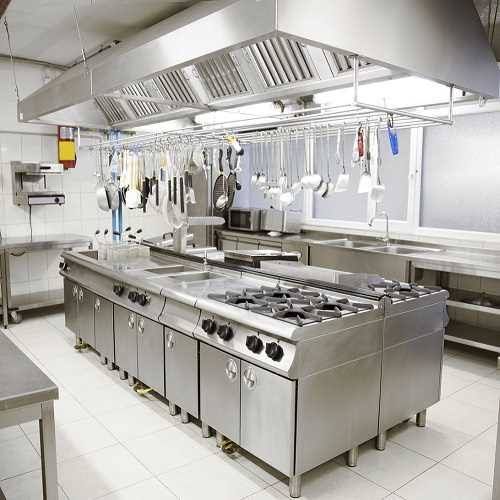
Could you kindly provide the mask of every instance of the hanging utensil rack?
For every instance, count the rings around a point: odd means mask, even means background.
[[[341,129],[346,134],[354,134],[361,123],[366,125],[379,127],[381,122],[386,123],[389,117],[398,130],[420,127],[447,125],[454,125],[454,87],[450,86],[447,117],[431,114],[425,114],[415,111],[416,107],[391,108],[359,101],[359,56],[353,56],[353,101],[351,105],[333,106],[329,105],[274,115],[238,119],[230,123],[225,122],[202,126],[198,125],[157,133],[141,134],[117,140],[106,141],[87,147],[91,149],[103,149],[107,151],[114,151],[124,149],[167,149],[172,146],[183,147],[218,147],[225,142],[229,142],[228,138],[236,136],[240,144],[250,144],[282,137],[288,134],[304,138],[313,134],[317,137],[334,133]],[[417,107],[425,109],[427,105],[420,105]]]

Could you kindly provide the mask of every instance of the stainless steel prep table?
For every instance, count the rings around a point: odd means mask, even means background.
[[[42,472],[43,494],[44,500],[57,500],[57,472],[56,449],[54,415],[54,400],[58,399],[58,388],[39,368],[2,333],[0,335],[0,428],[13,426],[34,420],[39,420]]]
[[[13,297],[11,293],[10,258],[22,256],[26,253],[56,249],[67,250],[77,247],[89,247],[91,243],[91,238],[73,234],[61,234],[44,236],[4,238],[0,239],[0,270],[3,326],[8,327],[9,313],[15,321],[19,321],[19,311],[61,304],[64,302],[63,289],[44,292],[39,292]]]

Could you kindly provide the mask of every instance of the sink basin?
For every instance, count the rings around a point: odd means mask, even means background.
[[[370,248],[371,251],[389,254],[400,255],[408,255],[417,253],[434,252],[438,252],[441,250],[439,249],[420,247],[416,247],[396,245],[390,245],[392,246],[374,247]]]
[[[156,275],[164,275],[171,274],[180,273],[188,271],[192,271],[195,269],[181,265],[170,265],[169,266],[147,269],[145,269],[144,272],[149,273]]]
[[[342,240],[330,240],[332,241],[327,241],[326,244],[333,246],[340,247],[356,249],[357,248],[362,248],[373,247],[373,243],[360,241]]]
[[[204,281],[208,280],[215,279],[225,278],[225,276],[220,274],[206,271],[202,272],[189,272],[176,274],[167,276],[170,279],[179,282],[191,282]]]

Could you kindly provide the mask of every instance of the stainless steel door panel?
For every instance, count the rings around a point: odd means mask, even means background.
[[[240,444],[240,360],[214,348],[200,342],[200,416],[201,420],[236,443]]]
[[[301,474],[376,436],[378,431],[378,419],[380,388],[381,354],[380,353],[310,376],[298,382],[297,418],[296,461],[295,474]]]
[[[338,332],[333,335],[323,335],[316,338],[299,343],[297,347],[298,354],[299,374],[309,374],[343,364],[365,356],[382,351],[383,320],[381,319]]]
[[[417,337],[444,329],[444,303],[441,302],[428,307],[406,312],[402,314],[388,317],[386,321],[386,328],[384,334],[384,348],[410,340]]]
[[[166,398],[172,401],[190,414],[198,418],[199,414],[198,395],[198,342],[192,338],[170,329],[165,329],[165,392]]]
[[[120,306],[114,305],[114,325],[115,347],[115,361],[119,368],[126,371],[132,376],[137,377],[138,373],[137,358],[137,315],[134,313]]]
[[[382,374],[380,416],[380,431],[387,430],[410,416],[427,408],[440,400],[443,340],[444,330],[384,350]]]
[[[149,387],[151,387],[161,395],[165,395],[165,382],[164,378],[165,374],[164,357],[164,329],[162,325],[141,316],[137,315],[137,335],[138,343],[137,347],[138,379]]]
[[[77,309],[78,291],[79,287],[73,282],[67,279],[64,279],[64,293],[65,315],[65,326],[74,333],[77,334],[78,332]]]
[[[78,336],[85,342],[95,348],[94,314],[95,295],[85,288],[79,287],[78,294]]]
[[[248,363],[242,361],[241,366],[241,446],[248,451],[288,476],[293,473],[293,458],[295,422],[295,382],[284,378]]]
[[[253,242],[247,241],[243,241],[239,240],[237,244],[237,249],[240,250],[257,250],[259,249],[259,245],[257,241]],[[227,249],[226,247],[225,250]]]
[[[95,347],[101,356],[105,356],[109,361],[115,362],[114,345],[113,311],[113,304],[109,301],[101,297],[95,297],[94,309],[95,341]]]

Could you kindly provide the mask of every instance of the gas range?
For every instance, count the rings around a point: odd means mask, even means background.
[[[348,315],[374,309],[375,307],[372,303],[362,302],[346,297],[336,297],[328,295],[321,291],[303,289],[295,287],[284,287],[279,284],[274,287],[263,286],[256,289],[244,289],[239,293],[230,291],[223,294],[209,294],[208,298],[273,318],[299,326],[303,326],[321,322],[327,319],[341,318]]]
[[[383,293],[390,298],[405,301],[411,299],[415,299],[427,295],[442,291],[442,287],[424,286],[413,283],[406,283],[393,280],[386,280],[382,279],[371,283],[368,286],[371,290]]]

